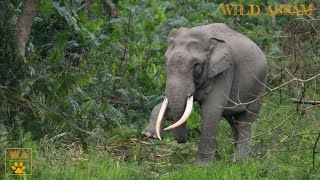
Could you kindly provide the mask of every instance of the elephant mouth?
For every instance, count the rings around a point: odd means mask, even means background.
[[[186,107],[183,114],[181,118],[173,124],[163,130],[168,130],[173,129],[178,127],[187,121],[192,111],[193,105],[193,97],[192,95],[188,95],[188,97]],[[156,132],[158,139],[160,139],[161,141],[160,130],[160,129],[164,114],[168,104],[168,99],[165,97],[160,109],[157,119],[156,124]]]

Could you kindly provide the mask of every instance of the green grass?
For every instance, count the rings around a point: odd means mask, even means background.
[[[289,103],[278,104],[277,95],[265,97],[265,103],[257,121],[254,125],[254,137],[251,142],[253,153],[251,159],[247,161],[232,162],[232,158],[234,150],[230,127],[226,121],[221,121],[219,129],[217,151],[215,158],[209,167],[200,167],[195,164],[195,156],[199,139],[199,106],[190,118],[189,135],[189,141],[185,144],[177,144],[170,133],[166,133],[166,138],[162,141],[143,138],[137,128],[125,126],[107,132],[98,130],[96,135],[86,140],[87,148],[83,147],[79,140],[73,140],[69,137],[61,137],[52,141],[46,137],[38,141],[32,141],[30,134],[25,134],[19,142],[19,146],[33,148],[33,176],[24,177],[2,176],[4,170],[0,169],[0,179],[76,179],[179,179],[300,179],[320,179],[320,154],[316,154],[315,168],[312,168],[312,149],[320,122],[317,119],[320,110],[315,108],[309,110],[296,112],[296,105]],[[319,144],[316,151],[319,151]]]
[[[137,179],[140,177],[145,176],[142,171],[140,171],[133,164],[127,163],[119,163],[115,161],[106,154],[101,155],[97,154],[83,155],[85,156],[81,157],[72,160],[75,162],[61,161],[52,162],[49,166],[45,163],[39,163],[35,168],[36,174],[35,172],[34,177],[42,177],[45,179],[130,179],[132,178]]]
[[[187,178],[194,179],[206,179],[210,178],[219,179],[320,179],[319,170],[314,170],[310,173],[310,169],[306,168],[308,163],[304,164],[304,160],[308,159],[308,157],[304,157],[298,160],[294,159],[295,156],[291,154],[286,155],[272,156],[268,158],[256,160],[252,160],[245,162],[230,162],[226,160],[219,160],[214,162],[210,167],[204,168],[199,167],[195,166],[189,166],[182,169],[174,172],[169,175],[166,179],[183,179]]]
[[[26,179],[52,179],[121,179],[182,179],[320,179],[319,169],[311,170],[310,161],[310,154],[306,153],[298,156],[294,153],[278,154],[272,154],[260,159],[254,159],[243,162],[232,162],[227,159],[215,159],[211,166],[207,167],[199,167],[190,161],[174,165],[167,161],[162,162],[130,161],[117,160],[113,158],[107,153],[94,151],[75,156],[64,152],[54,152],[56,157],[53,159],[44,159],[39,156],[41,152],[35,152],[34,165],[33,164],[34,172],[32,176],[26,177]],[[11,176],[7,176],[3,179],[16,179]],[[319,167],[320,158],[317,156],[317,166]]]

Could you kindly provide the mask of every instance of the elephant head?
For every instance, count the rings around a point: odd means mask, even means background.
[[[165,130],[176,128],[185,123],[191,113],[193,104],[194,97],[193,97],[196,92],[207,87],[210,81],[210,79],[231,67],[232,64],[229,53],[229,48],[225,41],[209,35],[209,31],[199,29],[195,29],[179,28],[181,29],[176,29],[170,32],[168,39],[168,48],[164,56],[164,60],[166,65],[167,77],[165,95],[166,96],[162,104],[156,123],[156,132],[159,139],[161,139],[160,134],[161,121],[168,105],[169,105],[173,116],[174,124],[164,129]]]

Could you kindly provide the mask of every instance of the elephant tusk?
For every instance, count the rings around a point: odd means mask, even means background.
[[[156,124],[156,132],[158,139],[162,140],[161,139],[160,132],[161,123],[165,112],[168,104],[168,99],[165,97],[160,109],[157,119]]]
[[[187,102],[187,104],[183,115],[182,116],[177,122],[166,128],[163,130],[168,130],[173,129],[178,127],[184,123],[186,122],[190,115],[192,111],[193,105],[193,96],[189,96],[191,97],[188,97]]]

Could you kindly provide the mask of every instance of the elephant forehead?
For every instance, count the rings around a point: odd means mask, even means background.
[[[199,29],[192,29],[194,28],[188,30],[188,36],[193,39],[196,39],[204,43],[207,42],[208,42],[209,39],[207,35],[203,30]]]
[[[187,45],[191,43],[194,44],[201,44],[201,46],[209,46],[209,41],[208,37],[205,32],[202,31],[197,29],[188,29],[182,28],[184,29],[179,29],[175,34],[175,35],[170,37],[168,43],[174,42],[175,44],[182,45]]]

